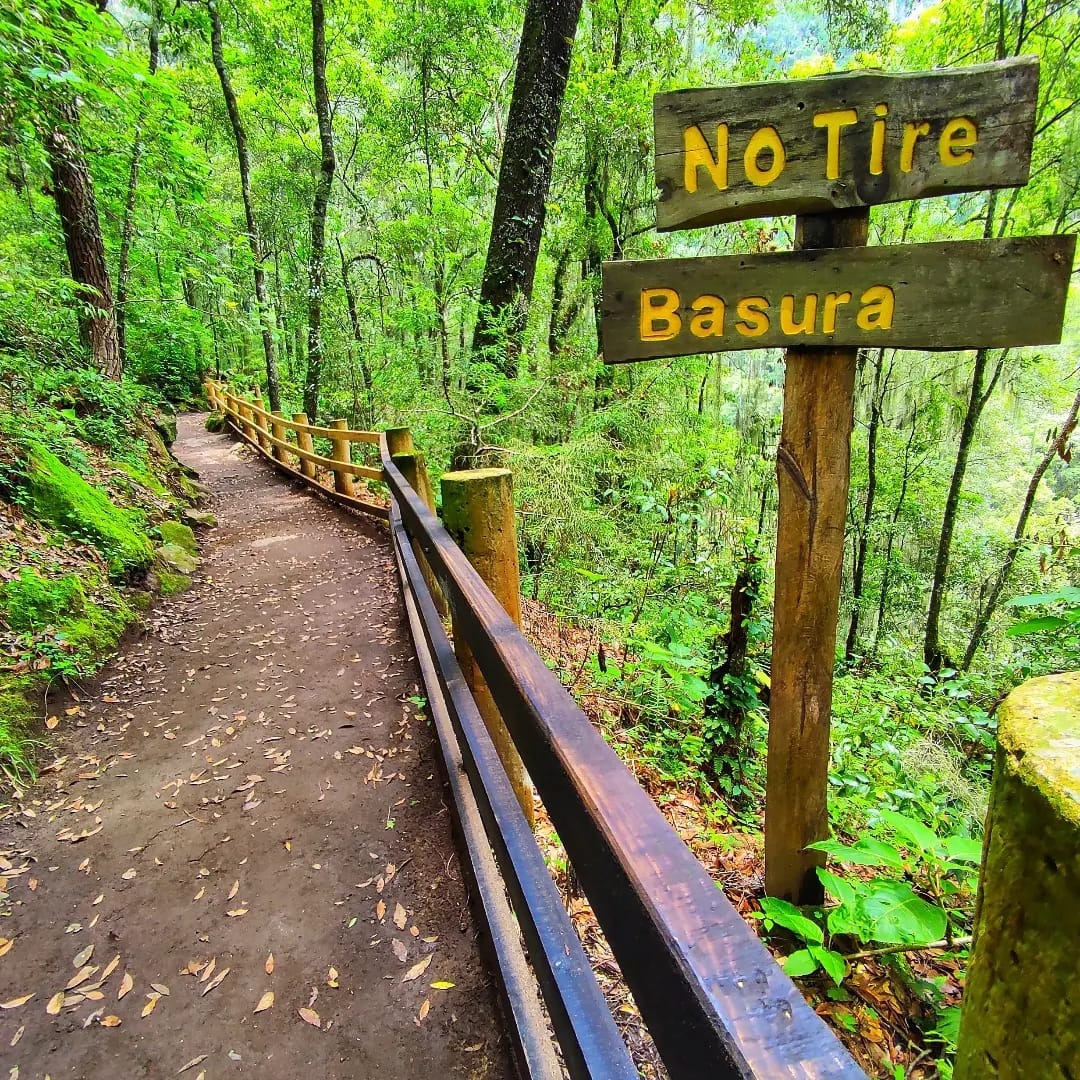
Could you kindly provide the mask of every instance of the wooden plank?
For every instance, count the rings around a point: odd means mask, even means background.
[[[793,346],[894,347],[933,350],[1049,344],[1059,343],[1076,238],[1065,235],[846,249],[803,250],[768,254],[662,260],[608,262],[603,265],[602,334],[604,358],[608,363],[710,352]]]
[[[638,1073],[624,1044],[565,909],[460,668],[396,508],[391,514],[391,526],[417,651],[440,739],[446,738],[440,724],[451,724],[458,761],[447,766],[456,801],[464,778],[457,770],[464,766],[469,792],[487,834],[480,852],[475,837],[467,837],[474,859],[494,851],[518,922],[506,930],[516,938],[520,926],[570,1077],[598,1080],[636,1080]],[[489,884],[478,898],[485,909],[503,896],[503,889]],[[523,996],[519,990],[512,1004],[516,1020]],[[496,949],[505,948],[505,943],[496,941]]]
[[[417,540],[441,581],[465,635],[580,879],[673,1080],[796,1077],[854,1080],[864,1075],[750,929],[524,637],[437,520],[390,459],[384,443],[381,450],[386,477],[411,537]]]
[[[822,903],[825,895],[814,868],[825,865],[825,853],[804,851],[806,844],[829,837],[827,803],[832,684],[850,474],[850,437],[854,422],[854,396],[857,350],[790,348],[786,355],[782,429],[777,453],[778,507],[765,818],[766,893],[800,904]],[[869,215],[867,208],[797,217],[796,248],[853,247],[866,243]]]
[[[1021,186],[1028,180],[1039,79],[1038,58],[1023,57],[967,68],[903,74],[856,72],[817,78],[676,91],[655,96],[655,182],[662,192],[656,204],[658,230],[698,227],[746,218],[793,213],[812,213],[982,189]]]

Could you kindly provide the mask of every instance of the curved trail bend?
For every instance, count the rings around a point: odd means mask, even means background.
[[[228,436],[205,433],[201,416],[183,416],[176,451],[213,492],[218,526],[208,534],[193,589],[154,610],[147,631],[107,667],[95,688],[61,710],[61,759],[0,824],[1,936],[15,941],[0,961],[0,1004],[34,994],[26,1003],[0,1011],[0,1065],[14,1076],[115,1080],[183,1075],[191,1080],[254,1074],[262,1080],[419,1080],[430,1076],[498,1080],[511,1074],[452,842],[430,728],[417,714],[418,679],[385,530],[290,489]]]

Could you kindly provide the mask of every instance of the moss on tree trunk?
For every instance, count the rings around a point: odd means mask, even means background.
[[[1080,701],[1080,672],[1030,680],[1010,694],[999,710],[999,742],[988,821],[983,871],[976,914],[973,956],[968,973],[955,1080],[1016,1077],[1062,1080],[1080,1078],[1080,1009],[1078,949],[1080,945]]]

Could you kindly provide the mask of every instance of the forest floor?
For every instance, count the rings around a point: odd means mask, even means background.
[[[214,1077],[255,1072],[266,1079],[442,1076],[489,1080],[512,1075],[487,973],[481,962],[439,780],[431,729],[418,715],[418,679],[384,531],[295,492],[226,435],[206,434],[197,415],[182,418],[176,451],[212,491],[219,525],[209,536],[192,590],[165,602],[90,688],[50,707],[61,717],[55,759],[0,823],[0,1060],[14,1077]]]

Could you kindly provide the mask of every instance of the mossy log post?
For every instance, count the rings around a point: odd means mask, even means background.
[[[273,412],[273,419],[269,422],[273,437],[281,442],[285,442],[287,434],[287,420],[282,412]],[[271,450],[274,459],[292,467],[293,456],[277,443],[273,443]]]
[[[411,453],[415,450],[411,429],[407,428],[386,428],[385,433],[387,447],[391,457],[401,454]]]
[[[408,482],[432,512],[435,513],[435,503],[434,490],[426,466],[425,454],[418,452],[393,454],[393,461]],[[446,615],[448,610],[447,605],[437,578],[431,570],[418,542],[413,540],[412,547],[436,607],[440,615]]]
[[[263,451],[269,454],[273,446],[267,437],[269,433],[266,428],[264,418],[257,413],[253,413],[252,417],[259,445]],[[256,386],[253,390],[253,404],[260,410],[265,410],[260,389]]]
[[[335,492],[354,498],[353,478],[349,473],[338,469],[333,469],[334,487]],[[332,438],[333,450],[332,456],[335,461],[347,464],[351,462],[351,445],[348,440],[341,438]],[[347,430],[347,422],[344,418],[329,421],[328,426],[336,430]]]
[[[1080,686],[1080,672],[1031,679],[1010,694],[998,711],[999,733],[970,966],[968,970],[955,1071],[956,1080],[1015,1077],[1063,1080],[1080,1076],[1080,996],[1078,990],[1080,938]]]
[[[297,444],[300,450],[310,454],[314,453],[313,437],[308,432],[297,429],[296,434]],[[316,469],[314,463],[300,456],[299,464],[302,475],[309,480],[316,480]],[[293,422],[297,424],[308,425],[308,418],[305,412],[293,413]]]
[[[520,581],[512,489],[512,474],[506,469],[482,469],[445,473],[441,480],[443,515],[449,533],[514,622],[521,627]],[[533,794],[522,761],[469,647],[455,626],[454,640],[456,656],[520,804],[531,826],[535,816]]]
[[[255,441],[255,427],[253,421],[253,415],[249,404],[241,399],[236,399],[238,414],[241,426],[246,437],[251,441]]]

